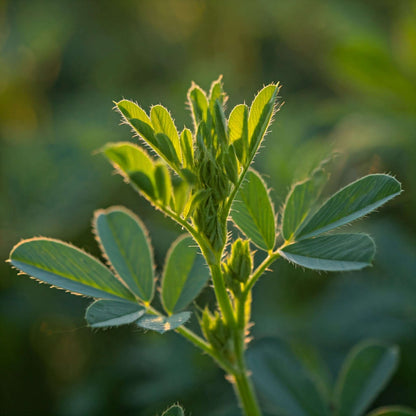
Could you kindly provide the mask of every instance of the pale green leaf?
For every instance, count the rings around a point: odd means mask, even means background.
[[[168,110],[164,107],[160,105],[156,105],[151,108],[150,116],[152,123],[152,125],[156,133],[162,133],[166,135],[170,140],[172,144],[179,159],[181,159],[181,151],[178,133],[173,120]]]
[[[343,366],[335,387],[334,396],[334,405],[338,416],[361,416],[375,398],[385,386],[388,381],[391,377],[397,366],[399,357],[399,352],[396,346],[389,346],[376,342],[364,342],[353,349],[348,356]]]
[[[416,416],[416,410],[405,407],[399,406],[387,406],[385,407],[379,408],[374,410],[367,415],[368,416]]]
[[[329,410],[324,400],[319,393],[318,389],[307,369],[304,367],[288,345],[278,339],[264,339],[255,343],[248,351],[247,355],[249,366],[253,374],[253,380],[260,394],[268,403],[268,408],[272,409],[278,414],[282,416],[329,416]]]
[[[319,196],[328,178],[328,174],[322,169],[317,169],[312,173],[311,177],[293,186],[287,198],[284,209],[282,223],[282,235],[286,241],[291,239],[298,228],[310,213],[316,200]]]
[[[246,162],[249,150],[248,131],[248,108],[246,104],[242,104],[235,106],[229,117],[228,124],[228,132],[229,136],[230,144],[233,144],[239,161],[243,164]]]
[[[210,276],[209,271],[204,259],[194,241],[191,237],[185,235],[178,238],[171,247],[167,255],[167,260],[163,274],[161,298],[165,310],[169,313],[175,313],[181,310],[194,300],[206,284]]]
[[[148,124],[151,125],[151,121],[144,110],[135,103],[129,100],[124,99],[116,103],[117,108],[121,113],[127,120],[132,119],[136,119]]]
[[[312,237],[343,225],[355,220],[369,213],[382,205],[389,200],[401,193],[401,186],[399,182],[391,176],[383,174],[373,174],[364,177],[350,184],[339,191],[326,201],[316,213],[299,228],[295,235],[296,240]]]
[[[152,330],[161,333],[163,333],[167,331],[176,329],[184,324],[190,319],[191,313],[187,311],[185,311],[169,316],[169,317],[146,314],[140,318],[136,323],[139,327],[146,329]]]
[[[200,122],[204,120],[205,124],[208,120],[208,108],[209,106],[207,97],[204,91],[197,85],[193,83],[191,87],[188,92],[188,101],[190,105],[191,110],[195,129],[196,129]]]
[[[330,271],[339,271],[358,270],[370,265],[373,259],[375,252],[375,245],[373,240],[367,234],[336,234],[321,236],[304,240],[289,245],[278,251],[282,256],[289,261],[306,268],[317,270]]]
[[[178,405],[173,405],[162,414],[162,416],[184,416],[184,412],[182,408]]]
[[[150,302],[153,296],[154,288],[154,269],[152,252],[146,228],[137,216],[125,208],[121,207],[113,207],[106,210],[97,210],[94,216],[93,225],[104,254],[111,264],[115,271],[137,297],[146,302]]]
[[[256,96],[251,105],[248,120],[248,132],[250,152],[249,154],[251,158],[257,150],[264,136],[271,121],[279,88],[278,84],[272,84],[263,88]]]
[[[136,145],[126,142],[121,142],[119,143],[111,143],[105,146],[102,151],[112,164],[117,168],[123,176],[127,180],[140,191],[152,199],[156,198],[155,197],[154,170],[154,164],[152,160],[143,149]]]
[[[10,261],[12,265],[26,274],[40,281],[76,294],[107,299],[114,299],[123,298],[129,300],[135,300],[134,295],[112,274],[110,270],[95,258],[83,251],[59,240],[44,238],[35,238],[18,243],[10,254]]]
[[[186,168],[193,168],[194,164],[194,158],[193,139],[192,134],[190,130],[186,128],[182,131],[180,138],[180,141],[181,149],[183,157],[183,163]]]
[[[100,299],[91,304],[87,309],[85,317],[90,327],[95,328],[102,328],[118,326],[130,324],[136,321],[145,314],[146,309],[142,306],[136,303],[112,300],[104,300]]]
[[[265,250],[269,250],[273,249],[275,241],[275,218],[272,204],[264,182],[258,173],[253,170],[246,173],[246,179],[238,192],[233,204],[231,214],[233,220],[243,233],[255,244],[259,247]]]

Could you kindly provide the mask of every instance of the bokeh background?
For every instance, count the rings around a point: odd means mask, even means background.
[[[163,0],[78,1],[60,0],[0,1],[0,257],[6,259],[12,246],[22,238],[43,235],[70,241],[98,256],[98,250],[89,228],[93,210],[116,204],[126,205],[140,216],[148,226],[155,249],[156,262],[160,266],[170,243],[181,231],[156,212],[115,174],[103,157],[93,152],[109,141],[130,140],[129,128],[120,125],[111,101],[124,97],[137,100],[144,108],[160,102],[171,109],[179,128],[191,122],[185,103],[187,89],[192,79],[206,89],[222,73],[231,108],[242,101],[250,102],[262,84],[281,80],[283,105],[255,165],[267,178],[277,208],[281,207],[292,180],[301,179],[308,170],[334,150],[341,152],[333,165],[327,193],[369,172],[391,172],[401,181],[406,192],[356,227],[374,235],[378,248],[374,267],[358,273],[320,274],[295,269],[280,260],[256,287],[254,302],[255,337],[280,336],[299,346],[310,357],[321,356],[333,377],[346,353],[357,341],[370,337],[396,343],[401,347],[401,366],[376,404],[400,403],[416,407],[416,219],[416,1],[336,0],[253,1]],[[131,327],[96,332],[86,329],[83,314],[89,300],[63,293],[20,276],[1,260],[0,265],[0,415],[154,415],[178,399],[193,415],[220,415],[234,407],[232,389],[212,362],[175,334],[148,334]]]

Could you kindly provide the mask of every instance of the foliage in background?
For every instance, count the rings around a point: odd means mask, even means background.
[[[406,191],[399,202],[365,224],[379,244],[374,268],[332,279],[312,272],[300,274],[281,264],[278,278],[268,277],[256,291],[262,302],[253,309],[256,335],[280,335],[300,346],[311,360],[319,349],[329,364],[331,374],[336,372],[349,347],[368,335],[401,345],[403,365],[378,403],[402,402],[415,406],[414,389],[415,360],[412,351],[416,348],[415,329],[415,194],[416,162],[415,132],[415,2],[364,1],[318,1],[298,0],[290,3],[231,1],[221,5],[212,2],[168,1],[150,7],[148,2],[101,3],[100,11],[88,0],[79,7],[68,1],[12,1],[0,4],[0,121],[0,185],[1,191],[0,250],[5,260],[10,246],[21,237],[45,234],[70,240],[97,256],[99,251],[90,235],[90,212],[97,207],[123,203],[144,218],[151,234],[157,265],[179,231],[141,203],[138,210],[135,196],[114,177],[110,177],[104,161],[89,154],[108,141],[121,139],[116,116],[110,112],[113,97],[138,96],[147,107],[154,96],[163,96],[167,107],[182,108],[183,90],[192,76],[203,85],[222,71],[237,103],[248,97],[260,83],[282,79],[288,99],[263,152],[257,160],[257,167],[270,175],[269,182],[278,208],[285,202],[275,196],[285,194],[294,175],[298,180],[333,147],[349,156],[338,159],[329,187],[335,189],[362,175],[376,171],[396,172]],[[218,412],[230,402],[231,389],[204,357],[191,355],[202,370],[197,374],[180,363],[193,351],[174,336],[162,341],[152,336],[132,338],[130,332],[119,328],[116,337],[108,333],[91,334],[78,328],[83,325],[79,309],[86,306],[84,299],[58,294],[14,277],[5,263],[1,268],[1,338],[1,366],[8,383],[0,392],[2,410],[9,415],[31,411],[64,415],[117,413],[154,415],[180,395],[196,414],[206,408],[206,397],[217,396]],[[184,111],[175,114],[178,127],[188,120]],[[176,373],[175,386],[166,377],[166,373]],[[146,362],[135,356],[140,347]],[[154,405],[163,396],[165,405]],[[115,360],[108,364],[109,353]],[[19,400],[23,391],[27,400]]]

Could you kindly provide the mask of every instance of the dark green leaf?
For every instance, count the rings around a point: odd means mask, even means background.
[[[316,213],[297,230],[295,237],[297,240],[314,236],[325,232],[353,221],[369,213],[397,195],[401,193],[401,185],[396,179],[388,175],[382,174],[373,174],[364,177],[343,188],[326,201]]]
[[[182,408],[178,405],[174,405],[168,409],[164,412],[162,416],[184,416],[184,412]]]
[[[363,414],[368,407],[390,379],[398,364],[399,354],[397,347],[393,346],[387,346],[383,344],[375,342],[364,342],[355,347],[350,353],[344,363],[336,384],[334,394],[334,404],[337,411],[337,416],[359,416]]]
[[[146,309],[142,306],[136,303],[112,300],[97,300],[87,308],[85,317],[90,327],[97,328],[101,328],[125,325],[130,324],[136,321],[145,314]]]
[[[253,373],[253,379],[256,386],[261,394],[278,414],[284,416],[328,416],[329,412],[328,408],[320,394],[309,373],[292,351],[288,345],[277,339],[264,339],[255,343],[247,352],[249,366]]]
[[[33,238],[19,243],[14,247],[10,255],[10,261],[12,265],[35,279],[74,293],[92,297],[111,299],[123,298],[129,300],[135,300],[134,295],[100,262],[92,256],[77,248],[58,240],[43,238]]]
[[[164,163],[156,163],[155,168],[155,178],[156,188],[159,200],[161,201],[162,205],[167,206],[169,205],[172,195],[172,186],[171,179],[169,171],[167,167]]]
[[[170,330],[174,330],[184,324],[190,319],[191,313],[187,311],[172,315],[168,317],[146,314],[139,319],[136,324],[140,327],[158,332],[163,333]]]
[[[273,249],[275,241],[275,218],[272,204],[264,182],[257,172],[252,170],[247,173],[245,181],[238,192],[233,205],[231,214],[234,222],[249,239],[259,247],[265,250],[269,250]]]
[[[368,416],[416,416],[416,411],[412,409],[400,406],[389,406],[387,407],[379,408],[374,410],[367,415]]]
[[[180,237],[174,242],[169,251],[167,256],[167,260],[163,275],[161,296],[163,305],[165,309],[168,313],[175,313],[180,311],[193,301],[206,284],[210,276],[209,271],[204,259],[194,241],[191,237],[185,235]]]
[[[307,268],[316,270],[333,271],[338,271],[357,270],[370,265],[373,259],[375,252],[375,245],[373,240],[367,234],[335,234],[333,235],[321,236],[304,240],[288,245],[279,251],[282,256],[289,261]]]
[[[214,112],[215,128],[218,138],[219,142],[225,147],[228,143],[227,132],[227,128],[226,121],[222,105],[218,99],[217,99],[214,104]]]
[[[107,257],[115,271],[137,297],[146,302],[150,302],[153,296],[154,288],[154,270],[152,250],[150,245],[146,228],[139,218],[130,211],[121,207],[113,207],[106,210],[97,210],[94,216],[93,224],[104,254]]]
[[[194,158],[193,139],[192,134],[190,130],[186,128],[182,131],[180,138],[180,141],[181,149],[183,157],[183,165],[187,168],[193,168],[194,164]]]
[[[328,174],[322,169],[317,169],[312,174],[310,178],[294,185],[289,194],[286,201],[283,215],[282,226],[282,235],[286,241],[291,239],[298,228],[310,213],[316,200],[319,196],[328,178]]]

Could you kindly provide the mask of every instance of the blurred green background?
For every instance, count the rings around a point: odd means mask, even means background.
[[[12,246],[22,238],[44,235],[73,242],[95,255],[100,255],[89,227],[93,210],[117,204],[124,205],[139,214],[149,228],[159,268],[169,245],[181,230],[158,214],[116,175],[103,157],[93,152],[109,141],[130,140],[130,132],[112,109],[112,100],[131,97],[145,108],[160,102],[172,111],[179,129],[191,119],[184,104],[191,79],[206,89],[213,80],[223,73],[225,89],[230,95],[228,109],[243,101],[250,102],[261,85],[281,80],[284,104],[256,162],[256,168],[265,174],[278,210],[293,180],[298,179],[333,150],[342,152],[334,165],[327,193],[369,172],[392,172],[402,183],[406,192],[368,219],[353,227],[370,232],[376,239],[378,250],[374,267],[359,273],[321,274],[306,272],[279,261],[254,290],[254,337],[280,336],[301,347],[310,358],[320,354],[333,376],[350,346],[368,336],[399,344],[402,354],[400,369],[376,404],[400,403],[416,407],[416,215],[416,1],[366,0],[223,1],[181,0],[138,1],[0,0],[0,259],[6,259]],[[231,388],[214,364],[175,334],[146,334],[131,327],[96,332],[86,329],[82,314],[89,301],[35,283],[0,263],[0,415],[154,415],[178,399],[193,415],[221,415],[235,406]]]

